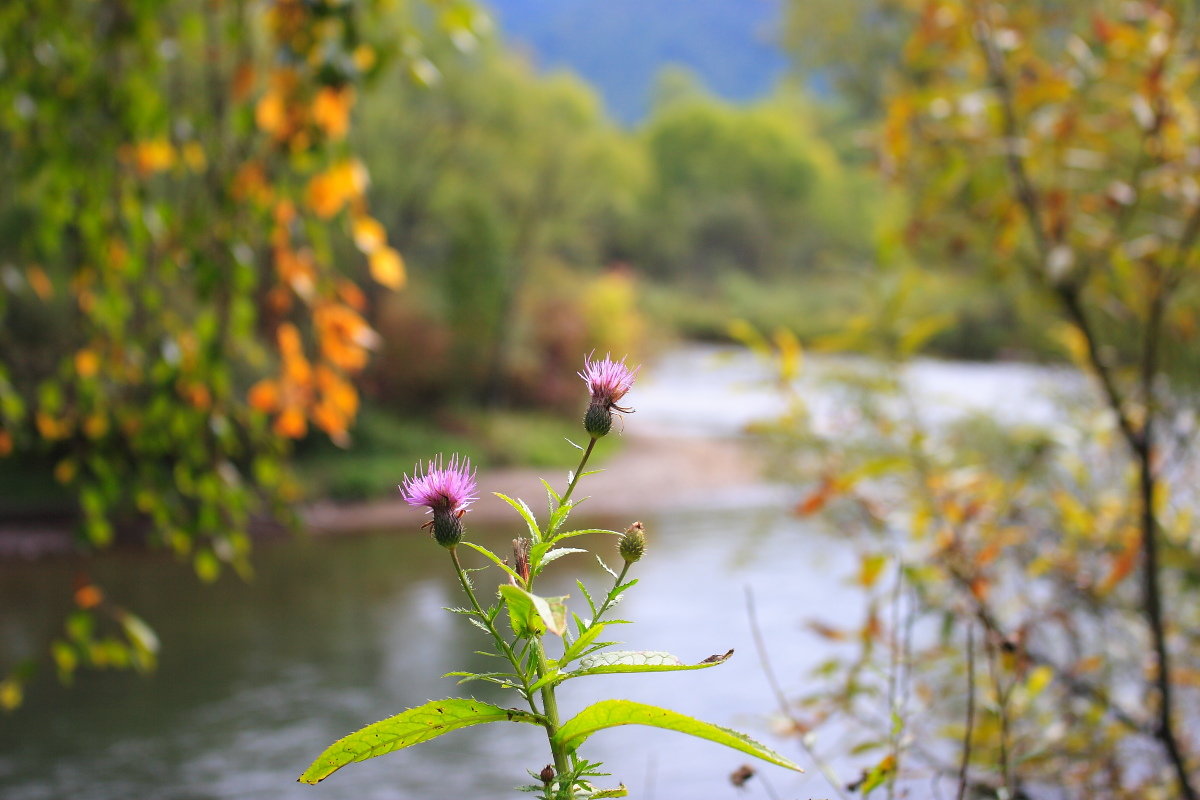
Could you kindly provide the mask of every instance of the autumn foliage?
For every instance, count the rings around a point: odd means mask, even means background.
[[[290,443],[314,429],[345,443],[360,402],[354,382],[379,340],[365,318],[369,296],[352,277],[363,274],[389,291],[405,285],[405,263],[366,204],[369,172],[347,144],[360,86],[386,64],[422,60],[419,36],[408,30],[405,54],[362,36],[378,13],[375,2],[200,0],[193,3],[54,2],[7,4],[0,13],[0,163],[5,187],[0,203],[0,457],[48,466],[78,509],[87,543],[104,548],[120,530],[140,530],[192,561],[200,577],[213,579],[225,563],[247,572],[247,525],[256,514],[281,513],[294,492],[282,464]],[[81,622],[55,655],[67,674],[79,663],[116,663],[93,645],[101,632]],[[90,619],[106,606],[86,592],[77,612]],[[334,258],[339,239],[354,242],[359,263]]]

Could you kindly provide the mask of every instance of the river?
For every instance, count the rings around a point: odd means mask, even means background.
[[[21,710],[0,719],[0,796],[7,800],[369,800],[503,798],[548,761],[541,732],[533,726],[482,725],[343,770],[315,788],[296,784],[296,777],[326,744],[359,726],[430,699],[467,694],[509,705],[485,686],[461,687],[440,674],[465,667],[487,669],[483,658],[465,655],[486,644],[468,622],[441,609],[461,602],[443,552],[419,531],[389,531],[350,536],[288,539],[261,544],[254,555],[256,577],[247,583],[227,575],[214,586],[200,586],[187,568],[161,553],[108,553],[85,565],[110,594],[142,613],[164,642],[160,667],[153,675],[83,674],[72,689],[37,681]],[[559,699],[566,715],[597,699],[620,697],[658,704],[749,733],[810,769],[803,777],[763,764],[761,772],[779,797],[823,797],[828,787],[794,742],[774,736],[769,721],[774,706],[747,623],[746,590],[751,586],[772,661],[787,691],[801,692],[807,671],[829,656],[832,645],[803,629],[807,618],[853,623],[861,614],[861,598],[849,583],[856,557],[847,545],[784,513],[787,488],[764,486],[761,490],[644,518],[652,538],[647,557],[634,568],[641,582],[621,605],[621,614],[637,623],[617,630],[630,649],[668,650],[691,662],[734,648],[735,656],[721,667],[692,673],[601,676],[566,683]],[[764,366],[731,350],[688,346],[649,366],[629,399],[639,410],[626,425],[678,436],[729,435],[781,408],[775,392],[761,384]],[[585,756],[603,761],[635,798],[652,799],[745,797],[727,778],[747,758],[713,744],[658,730],[626,727],[599,733],[585,745]],[[939,416],[963,410],[998,410],[1026,421],[1051,421],[1054,412],[1042,389],[1062,384],[1062,373],[1033,367],[922,362],[909,371],[910,385]],[[84,563],[63,559],[0,563],[0,654],[19,652],[60,620],[71,581]],[[596,588],[609,579],[594,564],[570,555],[549,571],[539,590],[577,594],[562,578],[573,557]],[[518,529],[472,530],[472,537],[498,546]],[[748,787],[763,797],[760,777]]]

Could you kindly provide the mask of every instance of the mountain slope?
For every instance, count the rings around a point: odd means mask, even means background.
[[[766,94],[786,67],[786,58],[774,41],[782,0],[488,0],[499,26],[511,44],[529,49],[541,69],[569,68],[597,86],[613,116],[627,123],[640,119],[649,109],[656,77],[665,66],[680,65],[695,73],[709,90],[730,100],[746,100]]]

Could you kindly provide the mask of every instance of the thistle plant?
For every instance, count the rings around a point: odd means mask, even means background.
[[[529,772],[535,782],[520,788],[546,800],[576,800],[626,796],[625,786],[603,789],[594,786],[603,765],[582,757],[579,749],[591,735],[608,728],[633,724],[669,729],[715,742],[798,772],[801,768],[744,735],[670,710],[627,700],[605,699],[564,720],[557,702],[556,689],[566,681],[598,674],[684,671],[711,668],[727,661],[733,650],[689,665],[666,652],[609,650],[616,642],[602,641],[608,628],[629,621],[611,618],[610,613],[637,581],[628,577],[631,568],[648,552],[645,526],[636,521],[623,532],[600,529],[569,529],[566,523],[578,500],[572,499],[597,442],[611,431],[614,413],[632,411],[617,405],[632,387],[637,370],[610,358],[595,360],[588,358],[581,373],[591,397],[583,424],[589,438],[585,447],[572,442],[583,454],[561,494],[545,481],[548,518],[540,523],[526,502],[496,492],[522,518],[527,530],[514,540],[511,561],[466,538],[464,518],[475,498],[476,480],[468,460],[434,458],[405,478],[400,488],[407,503],[428,508],[433,537],[446,551],[469,606],[447,610],[466,617],[491,643],[490,653],[507,665],[498,672],[450,672],[462,682],[483,681],[498,685],[519,697],[521,707],[504,707],[469,698],[452,698],[426,703],[352,733],[329,746],[298,779],[314,785],[346,765],[396,751],[467,726],[493,722],[533,724],[545,729],[550,763]],[[575,580],[587,612],[582,616],[567,609],[568,596],[540,596],[534,587],[546,567],[564,556],[589,552],[563,543],[594,535],[619,537],[620,569],[610,568],[598,554],[596,558],[612,580],[607,592],[593,594],[581,580]],[[484,604],[470,574],[495,567],[502,573],[501,583]],[[460,559],[460,549],[469,550],[489,563],[467,570]],[[531,756],[536,768],[545,758]]]

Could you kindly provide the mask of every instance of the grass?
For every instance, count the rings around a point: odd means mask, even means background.
[[[411,473],[415,463],[438,454],[460,453],[481,469],[521,466],[539,468],[571,468],[578,454],[564,439],[578,442],[586,437],[578,419],[548,412],[464,410],[435,418],[427,415],[398,415],[379,408],[363,408],[353,434],[354,444],[342,450],[327,442],[315,442],[296,455],[294,465],[309,497],[351,502],[395,495],[395,488],[405,473]],[[615,448],[605,447],[599,461],[611,455]]]

